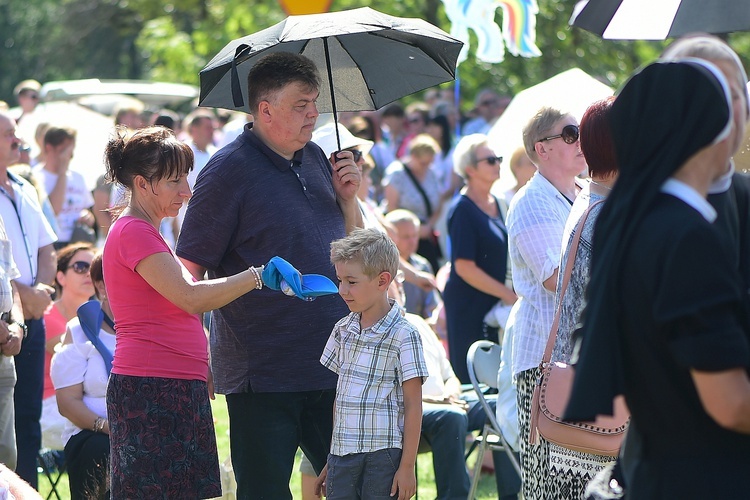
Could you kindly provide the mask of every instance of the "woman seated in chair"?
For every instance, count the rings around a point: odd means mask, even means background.
[[[52,450],[62,450],[65,444],[61,437],[67,420],[60,415],[55,396],[55,389],[50,376],[50,368],[51,360],[65,334],[68,321],[75,318],[78,307],[89,300],[94,294],[95,290],[89,273],[90,265],[96,249],[89,243],[72,243],[57,251],[57,270],[55,276],[55,285],[57,297],[52,306],[45,311],[44,320],[46,340],[43,403],[43,408],[40,422],[42,430],[42,447]]]
[[[97,330],[101,345],[109,359],[109,364],[105,363],[105,358],[88,337],[79,320],[75,318],[69,322],[64,346],[54,355],[51,366],[51,377],[56,390],[57,403],[61,414],[68,419],[63,435],[69,480],[71,499],[109,499],[108,462],[110,449],[105,397],[111,359],[115,346],[115,337],[111,322],[112,313],[107,299],[102,270],[101,252],[98,252],[91,263],[90,275],[105,318]]]

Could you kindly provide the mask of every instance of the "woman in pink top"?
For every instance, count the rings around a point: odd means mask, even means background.
[[[57,298],[51,307],[45,311],[44,318],[46,341],[44,375],[43,407],[40,422],[42,430],[42,447],[61,451],[65,445],[62,436],[66,421],[59,413],[55,395],[55,390],[50,375],[50,363],[56,347],[63,339],[63,335],[66,331],[67,322],[76,316],[78,307],[90,299],[95,292],[90,273],[90,266],[94,256],[94,247],[88,243],[72,243],[57,251],[57,271],[55,277],[55,283]]]
[[[140,129],[128,137],[121,131],[109,141],[105,152],[109,179],[120,183],[129,191],[130,199],[111,228],[103,251],[103,265],[107,291],[115,321],[117,346],[106,396],[111,448],[111,498],[208,498],[221,496],[218,460],[209,396],[212,397],[207,344],[199,313],[222,307],[245,293],[262,287],[262,267],[249,269],[228,278],[196,281],[182,265],[158,231],[162,218],[175,216],[191,195],[186,176],[193,167],[193,154],[190,147],[176,139],[170,130],[159,127]]]

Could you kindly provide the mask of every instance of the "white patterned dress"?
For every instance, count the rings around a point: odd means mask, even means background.
[[[595,222],[603,204],[598,204],[591,211],[585,223],[576,255],[570,280],[563,299],[557,337],[552,355],[552,361],[569,363],[573,348],[572,337],[584,306],[584,292],[590,276],[591,250]],[[575,500],[582,499],[586,485],[601,468],[613,461],[612,457],[576,452],[545,441],[541,437],[547,461],[549,474],[544,483],[545,499]],[[571,250],[572,236],[582,216],[591,204],[604,199],[604,197],[590,192],[587,185],[575,200],[563,234],[561,266],[565,263]],[[558,276],[556,305],[560,304],[560,291],[564,274],[562,267]]]

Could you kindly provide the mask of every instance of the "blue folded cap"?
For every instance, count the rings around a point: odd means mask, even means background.
[[[276,256],[271,259],[266,265],[262,275],[263,282],[268,287],[275,290],[282,290],[284,284],[299,298],[306,301],[311,301],[319,296],[338,293],[338,287],[328,278],[324,276],[315,274],[309,274],[303,275],[287,261],[280,257]]]
[[[101,308],[101,303],[96,300],[90,300],[79,307],[77,311],[77,316],[81,326],[87,338],[99,352],[103,359],[107,373],[110,373],[112,368],[113,355],[99,337],[99,332],[105,315]]]

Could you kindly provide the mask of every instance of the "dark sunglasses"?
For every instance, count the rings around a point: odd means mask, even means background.
[[[353,159],[355,163],[360,161],[362,159],[363,155],[362,151],[361,151],[357,149],[348,149],[345,151],[350,151],[353,155]]]
[[[549,141],[558,138],[562,138],[564,142],[568,144],[572,144],[579,140],[579,127],[575,125],[565,125],[560,134],[550,136],[540,139],[539,142]]]
[[[503,160],[503,157],[499,156],[492,156],[485,158],[477,159],[477,163],[482,162],[480,161],[485,161],[490,165],[501,164]]]
[[[67,269],[72,269],[75,273],[80,274],[85,274],[90,271],[91,264],[87,262],[81,261],[77,261],[69,265]]]

